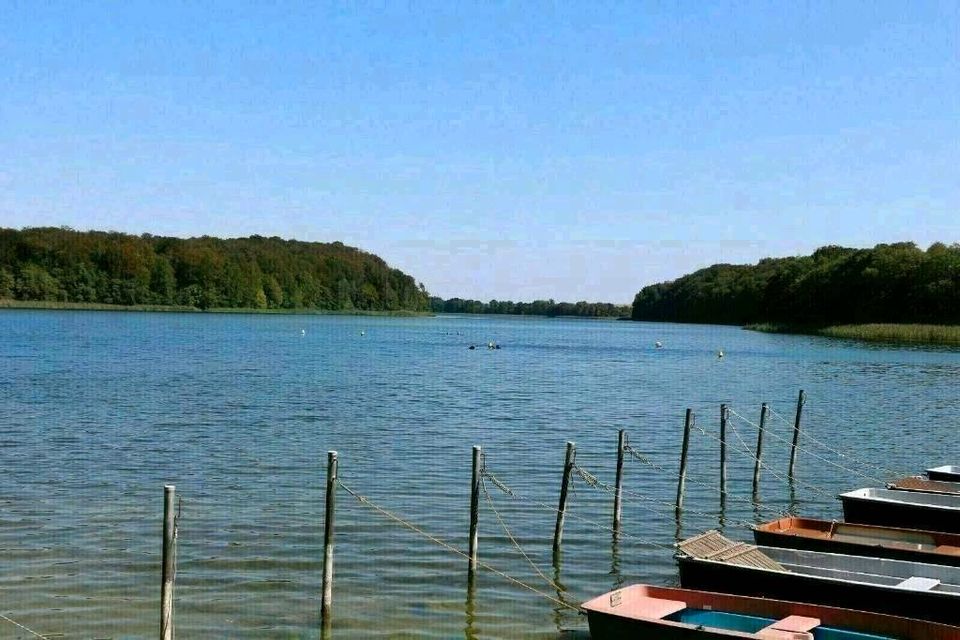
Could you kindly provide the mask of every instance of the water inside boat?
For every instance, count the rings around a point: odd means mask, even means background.
[[[667,620],[711,628],[748,633],[758,633],[765,629],[769,629],[778,622],[778,619],[727,612],[693,608],[686,608],[663,618]],[[816,626],[808,632],[813,640],[896,640],[890,636],[883,636],[823,626]]]

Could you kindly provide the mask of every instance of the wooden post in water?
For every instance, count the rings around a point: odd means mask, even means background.
[[[160,640],[173,640],[174,634],[173,605],[174,582],[176,570],[176,558],[175,513],[174,509],[175,495],[175,485],[164,485],[164,509],[162,555],[161,617],[160,626]]]
[[[726,432],[728,416],[727,408],[726,404],[720,404],[720,481],[721,501],[722,503],[726,495],[727,483],[727,450]]]
[[[621,428],[618,435],[618,444],[615,483],[614,506],[613,525],[614,535],[619,535],[621,527],[622,503],[622,491],[623,471],[624,455],[627,438],[625,430]]]
[[[473,445],[471,492],[470,517],[469,551],[468,581],[473,581],[478,564],[478,525],[482,454],[482,447],[478,445]]]
[[[684,494],[690,431],[693,424],[694,416],[691,408],[686,409],[680,464],[676,501],[676,512],[679,513],[682,508]]]
[[[753,492],[756,493],[758,491],[762,460],[762,450],[763,438],[768,411],[768,407],[767,403],[763,403],[761,409],[761,413],[758,431],[758,436],[753,477]]]
[[[330,450],[328,454],[327,478],[325,512],[323,550],[324,548],[324,559],[322,583],[321,621],[323,626],[329,628],[331,621],[331,616],[333,581],[333,565],[336,486],[338,477],[338,452]]]
[[[566,504],[568,493],[569,484],[575,462],[575,443],[569,440],[566,444],[566,454],[557,515],[553,546],[553,552],[555,556],[559,551],[561,546]]]
[[[794,472],[800,429],[802,409],[805,402],[805,392],[800,390],[797,402],[794,428],[789,465],[788,475],[791,481],[795,477]]]

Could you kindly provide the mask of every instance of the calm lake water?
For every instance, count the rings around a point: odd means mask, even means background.
[[[158,620],[162,485],[173,482],[183,499],[176,598],[176,627],[180,638],[317,638],[319,618],[326,451],[339,450],[343,484],[461,549],[467,548],[471,445],[483,445],[488,469],[524,499],[512,498],[487,481],[494,509],[482,498],[480,559],[546,594],[575,604],[626,582],[676,583],[670,547],[678,537],[721,526],[731,537],[749,537],[743,525],[790,508],[811,516],[840,517],[836,492],[875,484],[887,471],[919,471],[930,465],[958,463],[960,352],[882,347],[819,338],[761,334],[723,327],[554,319],[463,317],[397,318],[36,311],[0,311],[0,383],[3,472],[0,476],[0,612],[47,637],[155,638]],[[551,638],[586,629],[586,619],[553,601],[482,570],[471,598],[467,598],[465,560],[363,506],[340,489],[338,493],[334,638]],[[559,565],[552,566],[550,550],[566,440],[577,442],[577,463],[602,481],[613,483],[617,432],[622,427],[655,468],[633,458],[625,464],[624,537],[614,546],[610,532],[612,496],[575,478]],[[731,432],[729,496],[722,510],[717,491],[719,402],[755,423],[764,400],[773,407],[758,503],[750,500],[751,462]],[[807,390],[803,432],[871,464],[861,465],[802,438],[796,487],[783,482],[788,448],[794,406],[799,388]],[[685,407],[693,407],[703,431],[692,435],[689,490],[679,531],[672,509]],[[505,534],[497,513],[532,560],[555,585],[538,575]],[[757,429],[734,416],[731,423],[752,449]],[[0,638],[30,636],[0,618]],[[503,349],[466,348],[496,340]]]

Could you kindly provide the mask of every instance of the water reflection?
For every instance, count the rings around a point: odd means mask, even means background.
[[[621,571],[621,562],[619,546],[619,537],[616,533],[612,536],[611,545],[611,568],[609,574],[612,578],[613,588],[618,589],[624,585],[624,578]]]
[[[478,640],[477,632],[475,627],[476,621],[476,606],[475,602],[476,588],[474,575],[469,575],[467,582],[467,593],[465,603],[465,621],[464,634],[465,640]]]

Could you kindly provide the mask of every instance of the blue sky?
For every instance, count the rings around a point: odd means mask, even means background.
[[[169,235],[263,235],[348,243],[378,254],[444,297],[631,301],[639,287],[717,262],[754,262],[764,256],[807,253],[824,244],[863,246],[898,240],[960,242],[960,2],[913,2],[359,3],[14,3],[0,1],[0,226],[59,225]]]

